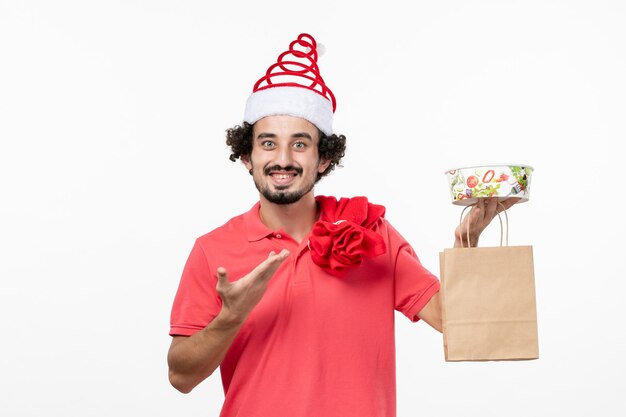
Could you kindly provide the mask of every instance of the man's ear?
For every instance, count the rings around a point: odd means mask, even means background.
[[[246,169],[251,170],[252,168],[252,164],[250,160],[250,155],[242,155],[240,158],[244,165],[245,165]]]
[[[331,162],[331,160],[322,159],[320,162],[318,169],[318,173],[322,173],[327,169]]]

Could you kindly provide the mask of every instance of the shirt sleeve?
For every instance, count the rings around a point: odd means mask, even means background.
[[[170,324],[170,335],[191,336],[208,325],[221,309],[221,300],[216,290],[217,276],[209,265],[205,250],[197,239],[185,265],[172,308]]]
[[[388,232],[388,242],[392,257],[394,276],[394,283],[395,309],[401,312],[413,322],[417,322],[420,319],[417,315],[428,302],[440,289],[440,283],[437,277],[430,272],[422,265],[410,244],[387,222]]]

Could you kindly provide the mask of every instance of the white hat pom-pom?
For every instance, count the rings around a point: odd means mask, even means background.
[[[326,52],[326,48],[323,44],[318,42],[317,44],[316,42],[316,48],[317,56],[320,57]],[[308,53],[310,52],[312,48],[308,47],[307,48],[306,53]]]
[[[325,54],[326,50],[326,47],[321,43],[317,43],[317,47],[316,48],[318,56],[319,57]]]

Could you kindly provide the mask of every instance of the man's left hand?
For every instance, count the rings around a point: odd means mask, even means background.
[[[498,198],[479,198],[476,205],[471,210],[469,214],[465,216],[464,221],[455,229],[455,242],[454,247],[468,247],[467,236],[467,231],[469,226],[469,246],[473,247],[477,246],[480,235],[498,213],[509,208],[522,199],[513,197],[502,201],[498,204]]]

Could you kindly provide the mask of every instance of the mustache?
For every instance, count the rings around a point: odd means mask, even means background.
[[[303,169],[295,166],[289,165],[285,167],[281,167],[280,165],[274,165],[272,166],[266,167],[264,170],[264,175],[268,175],[273,171],[294,171],[299,174],[303,174]]]

